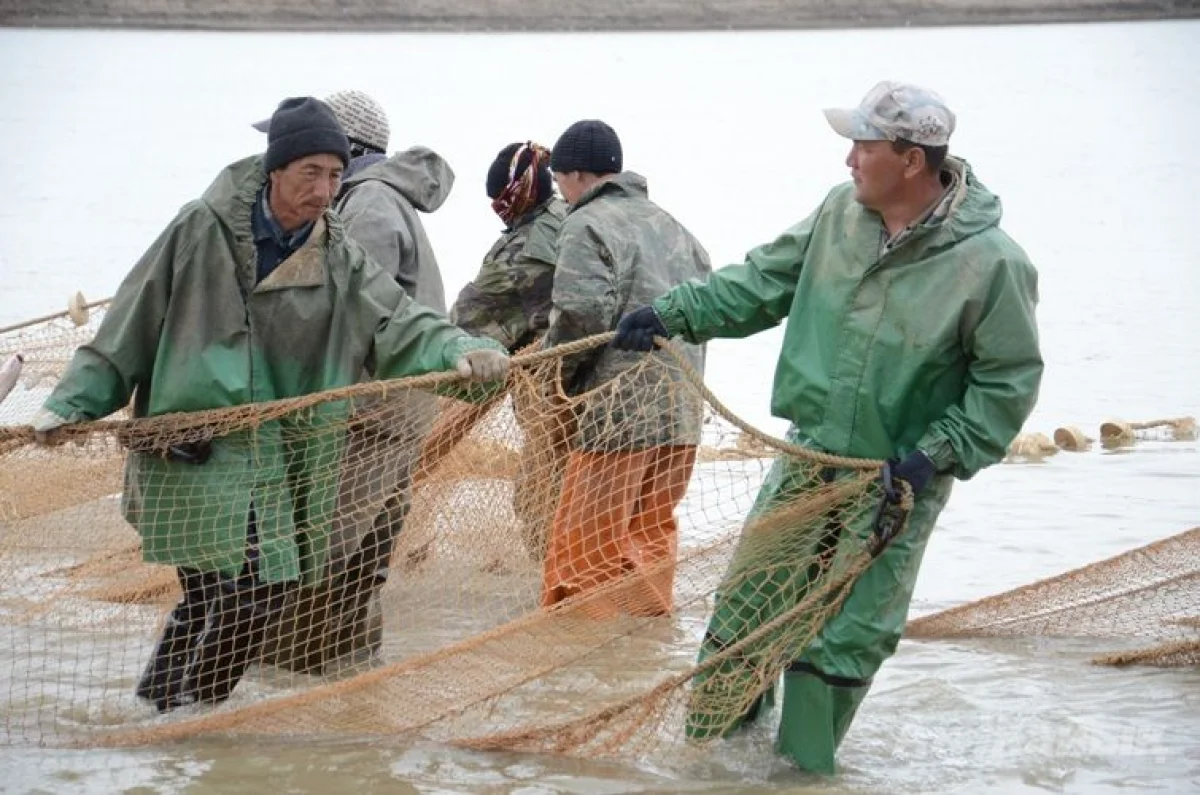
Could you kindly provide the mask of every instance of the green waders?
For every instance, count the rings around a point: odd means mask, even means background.
[[[783,695],[777,749],[803,769],[822,774],[835,773],[835,753],[882,662],[894,652],[906,622],[908,607],[928,537],[948,498],[953,480],[938,476],[917,499],[906,526],[853,585],[840,611],[827,621],[806,648],[789,647],[787,625],[696,678],[692,689],[706,693],[688,715],[687,734],[695,740],[725,734],[756,718],[764,701],[769,704],[777,677],[783,672]],[[842,516],[836,511],[806,523],[743,534],[720,589],[699,658],[702,662],[798,604],[820,573],[816,560],[828,559],[836,572],[841,551],[850,554],[849,539],[871,539],[873,511],[860,511]],[[805,461],[781,457],[775,462],[757,498],[749,519],[764,515],[813,487],[814,483],[855,476],[853,472],[822,470]]]

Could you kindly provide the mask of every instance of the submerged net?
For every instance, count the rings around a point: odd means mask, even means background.
[[[6,743],[125,746],[213,732],[330,736],[419,735],[466,745],[627,757],[678,754],[689,718],[715,728],[732,724],[833,614],[879,545],[869,528],[880,500],[876,463],[822,456],[756,432],[723,409],[683,358],[662,351],[598,390],[570,399],[558,390],[560,357],[607,341],[603,338],[517,358],[504,393],[445,396],[457,377],[437,374],[226,410],[134,420],[121,416],[69,428],[56,447],[36,446],[28,422],[78,345],[90,338],[104,311],[100,305],[81,326],[63,316],[0,332],[0,360],[19,350],[27,358],[21,381],[0,407],[0,714]],[[161,714],[133,694],[159,640],[185,625],[230,647],[254,641],[246,675],[222,704],[186,703]],[[695,658],[714,596],[741,536],[739,559],[806,578],[792,609],[698,665]],[[295,565],[301,584],[236,591],[238,571],[186,579],[166,564],[142,562],[171,544],[194,551],[232,527],[242,552],[247,534],[246,481],[267,483],[252,494],[257,567]],[[793,492],[754,512],[754,496],[776,458],[802,473]],[[695,441],[647,448],[645,438],[657,438],[665,401],[676,415],[694,417]],[[220,653],[205,669],[194,646],[172,663],[218,692]],[[279,552],[278,535],[293,532],[280,517],[301,518],[297,558]],[[205,599],[201,614],[172,612],[185,587]],[[552,529],[559,514],[573,541],[552,552]],[[588,460],[596,477],[574,481],[571,466]],[[839,536],[837,546],[785,541]],[[547,577],[569,584],[547,600]],[[202,569],[230,566],[217,554]]]
[[[1096,657],[1098,663],[1113,665],[1143,664],[1164,667],[1200,665],[1200,527],[1096,563],[1001,594],[910,621],[905,631],[908,638],[1026,637],[1095,638],[1125,647]]]
[[[1134,550],[1002,593],[912,620],[906,625],[906,638],[938,639],[992,637],[1022,637],[1092,639],[1113,649],[1094,658],[1099,665],[1200,666],[1200,527]],[[1116,419],[1103,422],[1097,430],[1101,447],[1112,450],[1147,442],[1194,441],[1197,437],[1197,422],[1191,416],[1131,422]],[[1097,440],[1074,425],[1056,428],[1052,438],[1042,433],[1022,433],[1010,444],[1006,461],[1035,461],[1061,452],[1086,452]]]

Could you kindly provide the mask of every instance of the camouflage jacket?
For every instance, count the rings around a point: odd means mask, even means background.
[[[450,317],[455,324],[473,335],[490,337],[514,352],[528,345],[548,327],[559,230],[567,211],[566,204],[557,198],[552,198],[528,213],[513,227],[505,231],[488,252],[475,279],[464,287],[451,310]]]
[[[622,315],[648,304],[672,288],[689,281],[705,281],[712,270],[708,253],[688,230],[648,198],[646,179],[635,173],[625,171],[590,188],[569,211],[560,231],[558,258],[552,295],[553,307],[544,344],[553,346],[614,329]],[[699,444],[701,405],[681,384],[682,374],[672,368],[664,379],[662,368],[645,366],[644,354],[622,351],[607,346],[563,359],[563,385],[569,395],[589,393],[580,410],[578,444],[585,450],[625,450],[669,444]],[[690,363],[703,373],[704,346],[680,343]],[[619,389],[596,389],[620,377]],[[649,354],[668,363],[674,362],[664,351]]]

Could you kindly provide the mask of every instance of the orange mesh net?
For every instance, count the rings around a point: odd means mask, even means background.
[[[1098,662],[1117,666],[1136,663],[1168,667],[1200,664],[1200,527],[1163,540],[1014,590],[910,621],[905,636],[917,638],[1010,637],[1027,636],[1101,639],[1122,647],[1096,658]]]
[[[505,392],[468,401],[436,396],[453,373],[368,384],[292,400],[141,420],[116,418],[72,427],[59,447],[36,446],[27,424],[79,344],[90,338],[105,309],[101,305],[0,331],[0,362],[19,351],[26,359],[20,382],[0,405],[0,717],[8,744],[129,745],[215,732],[328,736],[418,735],[468,746],[638,758],[685,754],[735,722],[837,610],[881,543],[867,531],[881,502],[876,462],[827,457],[757,432],[726,410],[681,358],[665,353],[643,359],[636,395],[621,378],[585,395],[568,398],[557,389],[560,357],[604,339],[517,357]],[[1199,616],[1193,532],[1091,579],[1064,581],[982,610],[970,607],[915,623],[914,632],[942,636],[992,626],[1032,634],[1088,626],[1084,612],[1118,634],[1145,626],[1130,572],[1146,587],[1180,595],[1154,640],[1169,644],[1153,660],[1194,661],[1195,647],[1183,647]],[[726,581],[783,565],[807,572],[808,584],[793,608],[698,664],[696,656],[715,591]],[[275,490],[254,492],[256,563],[294,568],[293,577],[265,583],[201,554],[214,533],[237,532],[240,554],[249,538],[246,506],[233,504],[246,479],[273,473]],[[664,399],[693,413],[700,433],[692,442],[646,447],[629,428],[653,432]],[[754,498],[775,459],[788,459],[805,476],[764,510]],[[252,463],[252,468],[168,461],[174,447],[194,452],[205,448]],[[149,561],[165,551],[200,554],[187,572]],[[842,541],[816,555],[811,539],[834,528]],[[182,652],[165,642],[174,633],[191,639]],[[145,702],[170,702],[161,714]],[[698,720],[708,731],[688,738]]]
[[[910,621],[904,635],[912,638],[1026,637],[1091,638],[1113,646],[1113,650],[1095,657],[1095,663],[1118,666],[1137,664],[1163,667],[1200,666],[1200,527],[1041,581]],[[1197,439],[1197,424],[1192,416],[1133,422],[1113,419],[1099,425],[1099,445],[1111,451],[1143,442],[1191,441]],[[1021,433],[1009,446],[1007,461],[1037,461],[1060,452],[1075,453],[1088,451],[1097,440],[1075,425],[1057,428],[1051,437],[1039,432]]]
[[[101,303],[86,318],[54,317],[0,332],[0,360],[19,350],[26,358],[21,380],[0,407],[0,706],[6,741],[80,745],[145,743],[209,732],[363,735],[411,733],[472,746],[625,755],[684,746],[684,711],[729,724],[781,674],[793,651],[816,633],[876,551],[873,537],[854,538],[818,559],[796,549],[797,561],[819,567],[821,574],[795,609],[702,664],[694,662],[705,620],[738,538],[749,552],[784,533],[868,525],[880,501],[876,463],[823,456],[757,433],[719,405],[684,359],[665,353],[644,358],[631,391],[624,376],[580,397],[565,397],[557,387],[560,357],[605,339],[517,357],[505,392],[468,401],[436,396],[456,375],[437,374],[227,410],[133,420],[123,416],[67,428],[59,446],[36,446],[28,422],[80,343],[87,341],[104,313]],[[281,581],[253,580],[214,557],[183,568],[145,561],[183,550],[202,556],[206,537],[231,530],[255,543],[257,572],[279,560],[280,515],[301,516],[284,530],[299,549],[295,570]],[[777,456],[798,456],[811,477],[769,511],[752,513],[756,491]],[[695,437],[654,444],[664,403],[694,418]],[[271,475],[278,489],[255,491],[250,535],[244,506],[234,504],[243,480]],[[753,647],[755,663],[726,683],[720,661]],[[190,652],[163,655],[166,638],[192,631]],[[207,446],[212,461],[191,465],[171,456]],[[254,653],[239,663],[221,652],[248,645]],[[177,698],[180,675],[185,670],[192,698]],[[231,456],[253,463],[252,470],[227,464]],[[148,685],[150,660],[164,662]]]

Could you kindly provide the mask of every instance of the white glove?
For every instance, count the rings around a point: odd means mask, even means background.
[[[477,349],[466,352],[456,361],[456,370],[462,376],[478,382],[487,382],[502,381],[507,378],[510,362],[508,355],[501,351],[493,349]]]
[[[35,433],[35,440],[39,445],[50,446],[60,444],[61,440],[57,439],[56,430],[68,424],[67,420],[43,407],[35,414],[30,423]]]

